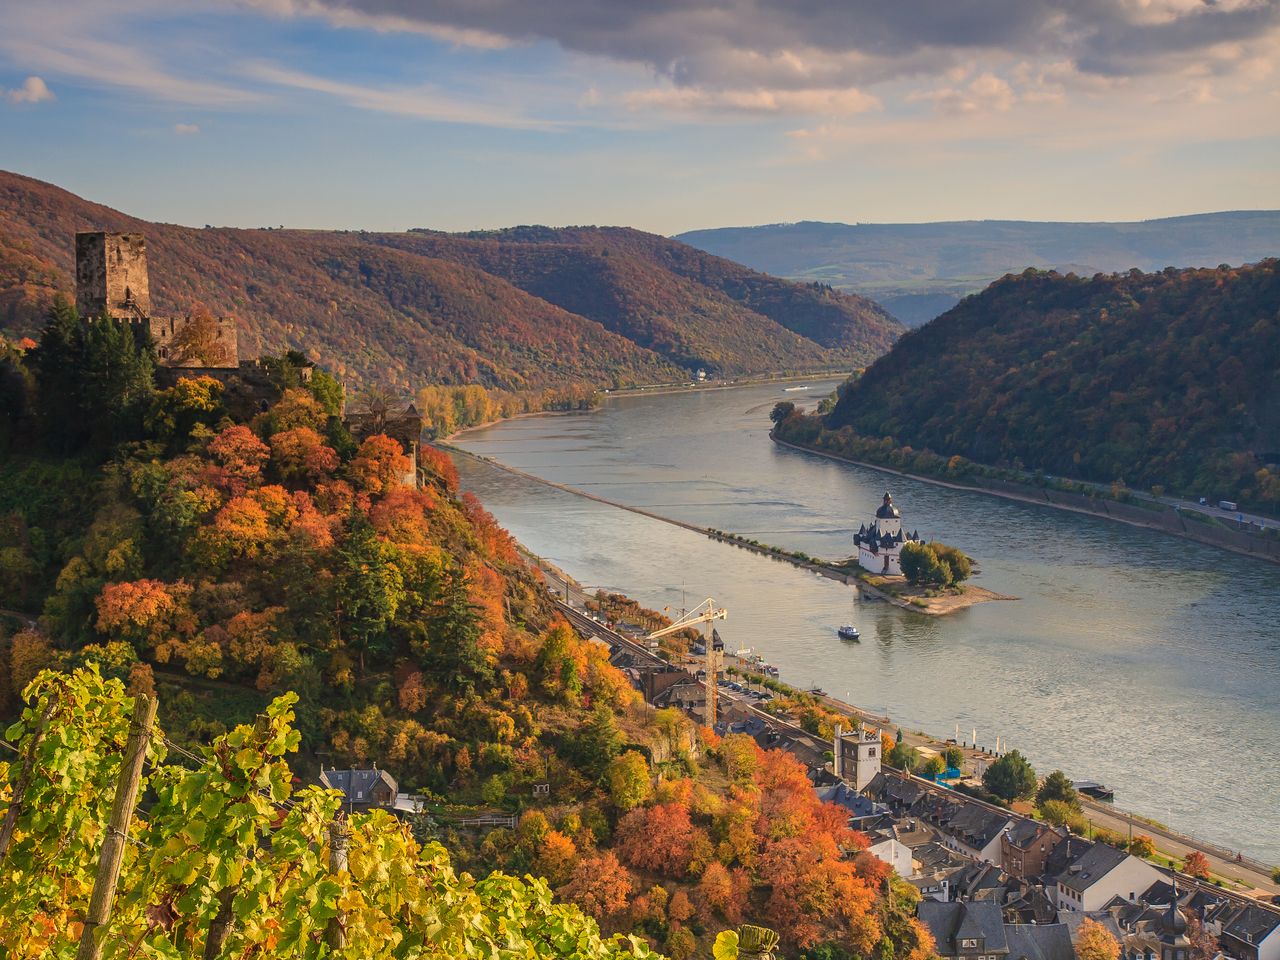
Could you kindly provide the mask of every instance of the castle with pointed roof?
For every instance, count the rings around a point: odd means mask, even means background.
[[[874,520],[869,524],[863,524],[853,538],[857,549],[859,565],[872,573],[895,576],[901,575],[900,553],[903,545],[908,542],[921,542],[917,531],[907,534],[903,528],[899,509],[894,505],[891,494],[886,491],[881,506],[877,509]]]

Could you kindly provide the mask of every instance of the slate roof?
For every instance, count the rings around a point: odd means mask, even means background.
[[[1008,949],[1002,912],[999,904],[988,902],[965,903],[956,901],[944,903],[931,900],[922,900],[917,907],[917,917],[930,930],[941,954],[954,956],[959,952],[958,943],[965,939],[979,939],[985,941],[984,951],[1004,954]]]
[[[1018,818],[1005,830],[1006,836],[1011,844],[1019,849],[1026,850],[1038,842],[1041,837],[1053,831],[1049,826],[1033,820]]]
[[[859,794],[844,782],[838,782],[833,785],[817,789],[816,793],[819,800],[836,804],[849,811],[852,816],[859,817],[868,817],[880,812],[881,808],[870,799]]]
[[[1082,893],[1086,891],[1127,858],[1128,854],[1106,844],[1096,842],[1090,849],[1076,860],[1057,880],[1060,884],[1078,893]]]
[[[383,782],[389,789],[393,800],[398,792],[397,782],[386,770],[373,769],[321,770],[320,781],[323,786],[341,791],[350,803],[372,803],[372,790],[375,784]]]
[[[1045,862],[1044,877],[1056,880],[1068,870],[1070,866],[1076,862],[1092,849],[1095,843],[1069,833],[1050,852]]]
[[[1236,911],[1223,917],[1222,932],[1226,935],[1255,946],[1268,938],[1280,927],[1280,912],[1250,904],[1239,906]]]
[[[1074,960],[1075,954],[1069,928],[1063,923],[1031,924],[1006,925],[1004,931],[1009,949],[1008,960]]]

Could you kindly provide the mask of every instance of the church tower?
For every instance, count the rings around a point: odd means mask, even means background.
[[[866,727],[857,727],[846,734],[841,725],[836,724],[833,740],[833,768],[836,776],[851,783],[857,793],[861,793],[881,770],[881,738],[878,730]]]
[[[141,234],[84,232],[76,234],[76,273],[77,309],[83,319],[95,319],[104,314],[116,320],[135,324],[145,322],[151,311],[145,239]]]

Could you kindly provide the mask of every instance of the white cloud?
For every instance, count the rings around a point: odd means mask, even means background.
[[[174,133],[181,136],[186,136],[197,135],[202,131],[198,124],[191,123],[175,123],[172,129]]]
[[[267,63],[255,63],[244,66],[245,75],[278,86],[328,95],[357,108],[433,121],[517,129],[549,129],[564,125],[558,122],[526,117],[512,111],[503,104],[464,100],[447,95],[428,87],[374,87],[335,80]]]
[[[55,95],[50,90],[43,79],[35,75],[27,77],[21,87],[6,91],[5,96],[11,103],[37,103],[56,99]]]
[[[718,90],[699,87],[659,87],[628,93],[623,100],[633,110],[653,109],[696,114],[721,113],[752,114],[816,114],[847,116],[877,109],[882,105],[877,98],[855,88],[796,90],[780,90],[759,88]]]
[[[907,98],[908,102],[921,101],[931,101],[938,112],[952,114],[971,114],[983,112],[1007,112],[1018,99],[1009,83],[993,73],[985,72],[972,80],[969,84],[958,87],[946,87],[930,91],[910,94]]]
[[[0,54],[15,64],[40,70],[44,75],[71,77],[108,87],[136,91],[156,100],[209,107],[230,107],[259,101],[262,95],[232,84],[198,75],[191,62],[171,67],[160,58],[168,52],[163,44],[148,44],[137,38],[146,34],[118,27],[130,23],[129,14],[142,18],[166,12],[155,0],[120,1],[120,10],[109,10],[91,0],[62,0],[57,4],[0,4]]]

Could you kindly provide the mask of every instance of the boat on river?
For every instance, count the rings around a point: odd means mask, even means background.
[[[854,625],[846,624],[837,629],[837,634],[842,640],[857,641],[860,639],[860,632]]]

